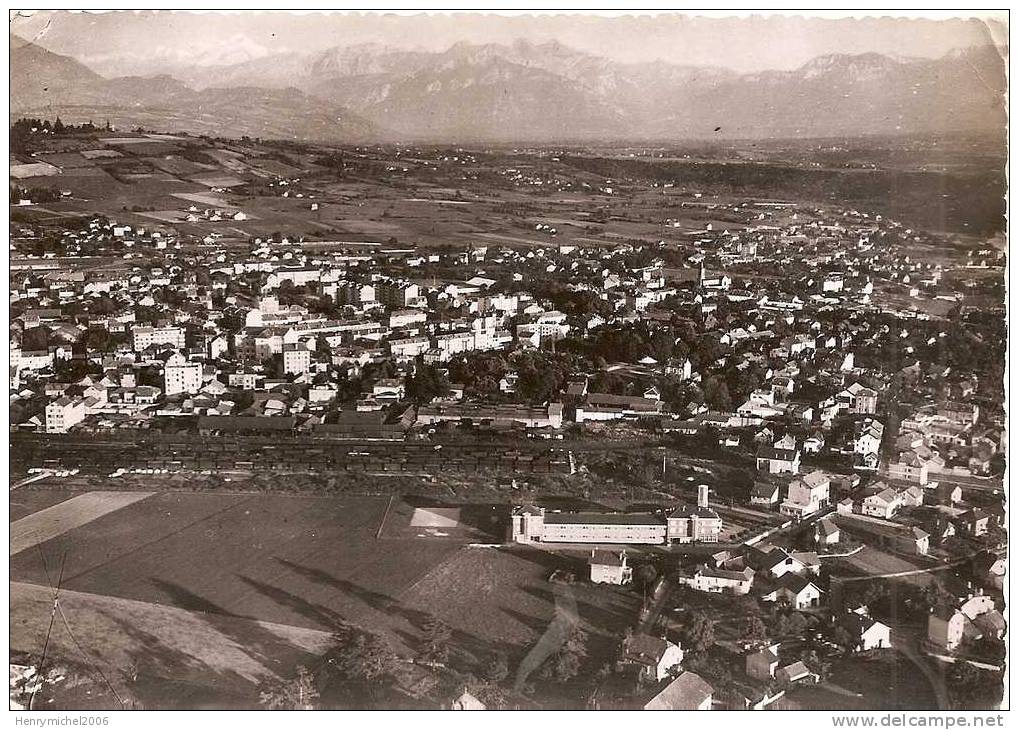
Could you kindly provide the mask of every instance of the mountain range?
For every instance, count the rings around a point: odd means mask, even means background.
[[[87,112],[124,126],[133,123],[167,130],[341,142],[406,140],[460,143],[478,142],[667,141],[712,138],[837,137],[963,133],[1001,133],[1005,126],[1005,55],[993,46],[972,47],[935,59],[900,58],[877,54],[820,56],[793,70],[739,73],[720,67],[683,66],[664,62],[625,63],[574,50],[557,42],[490,44],[457,43],[443,52],[408,51],[377,44],[354,45],[307,53],[284,53],[231,64],[174,68],[173,75],[104,78],[74,59],[11,36],[11,115],[49,115],[61,110],[69,120]]]

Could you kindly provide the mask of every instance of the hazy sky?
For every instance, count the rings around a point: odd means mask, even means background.
[[[442,50],[459,41],[505,43],[520,37],[539,42],[557,40],[574,48],[626,61],[651,61],[659,59],[682,64],[723,66],[742,71],[794,68],[816,56],[826,54],[876,52],[901,56],[938,57],[954,49],[992,42],[1005,44],[1007,19],[997,24],[974,19],[827,19],[787,16],[714,17],[671,15],[609,17],[575,14],[512,16],[470,13],[415,15],[375,14],[200,13],[163,11],[87,13],[43,11],[30,18],[15,17],[10,26],[14,32],[53,51],[78,58],[102,73],[131,73],[123,64],[136,64],[135,73],[147,73],[166,65],[229,63],[280,52],[318,50],[333,46],[377,42],[397,47]]]

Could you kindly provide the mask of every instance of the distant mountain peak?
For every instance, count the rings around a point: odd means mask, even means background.
[[[342,45],[320,51],[291,51],[215,67],[194,65],[173,75],[181,83],[124,78],[105,80],[81,64],[27,43],[12,42],[11,65],[12,110],[39,109],[58,101],[110,102],[184,109],[181,119],[199,102],[206,105],[238,104],[234,117],[249,112],[268,129],[283,119],[299,128],[285,135],[322,134],[338,140],[351,133],[359,137],[384,127],[403,138],[442,141],[570,142],[593,139],[676,140],[700,137],[812,137],[1000,131],[1005,123],[1001,101],[1006,85],[1001,51],[991,46],[974,47],[936,59],[908,59],[874,53],[822,55],[795,69],[742,74],[725,68],[684,66],[666,62],[622,63],[551,40],[516,38],[503,43],[458,42],[441,51],[404,50],[376,42]],[[330,128],[313,120],[340,116],[358,123]]]

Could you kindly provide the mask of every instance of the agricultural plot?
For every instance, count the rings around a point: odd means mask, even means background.
[[[41,510],[16,521],[11,525],[10,542],[10,552],[12,556],[37,545],[41,544],[150,496],[152,492],[93,492],[77,496]]]
[[[901,710],[938,710],[938,704],[930,684],[911,662],[898,653],[886,652],[871,658],[843,658],[834,662],[829,680],[821,685],[802,685],[791,691],[783,701],[782,709],[846,711]]]
[[[41,162],[39,163],[31,163],[11,165],[9,169],[9,176],[13,178],[21,180],[34,177],[51,176],[60,174],[60,169],[52,165]]]
[[[66,557],[64,584],[67,589],[173,606],[187,610],[245,617],[325,631],[334,630],[348,621],[408,630],[408,619],[415,616],[400,605],[395,596],[454,551],[458,545],[447,541],[375,540],[388,499],[380,498],[329,499],[282,496],[172,493],[157,495],[120,513],[95,520],[84,529],[72,530],[36,549],[12,557],[12,576],[17,580],[46,585],[48,573]]]
[[[9,522],[14,522],[41,510],[69,499],[81,493],[72,490],[56,489],[22,489],[11,491],[9,499]]]
[[[157,493],[11,556],[13,649],[37,652],[46,629],[53,577],[63,562],[62,604],[76,638],[90,655],[111,666],[136,667],[140,673],[228,694],[247,694],[269,673],[307,662],[327,648],[332,633],[352,624],[387,634],[399,652],[416,652],[428,616],[438,616],[452,627],[457,650],[482,660],[498,649],[518,663],[549,626],[556,603],[547,577],[555,569],[568,569],[583,579],[587,553],[572,556],[530,549],[513,550],[465,545],[495,531],[503,517],[490,505],[446,508],[375,497],[320,498],[290,495],[186,493]],[[579,584],[568,586],[589,637],[589,653],[598,663],[610,659],[622,630],[635,622],[640,599],[634,590]],[[65,626],[52,641],[55,654],[73,660],[78,651]],[[448,533],[444,539],[428,535],[431,529]]]
[[[50,635],[49,649],[54,655],[76,658],[80,655],[75,641],[86,641],[90,658],[101,666],[118,667],[128,671],[204,684],[218,691],[243,692],[274,675],[277,668],[285,668],[304,662],[328,648],[331,638],[330,633],[233,617],[189,611],[168,606],[65,590],[60,593],[61,611],[68,622],[58,621]],[[11,582],[10,628],[20,650],[39,654],[44,643],[53,594],[49,587]]]

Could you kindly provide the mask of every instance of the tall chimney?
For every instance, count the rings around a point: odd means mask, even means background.
[[[709,489],[708,485],[700,484],[698,487],[698,507],[703,508],[708,508],[708,501]]]

